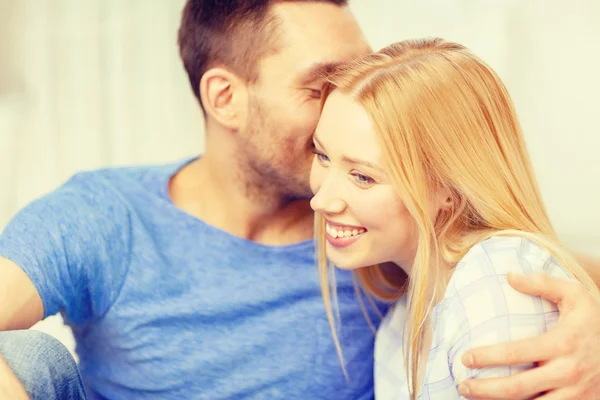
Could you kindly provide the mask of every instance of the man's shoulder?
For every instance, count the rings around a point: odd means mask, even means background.
[[[93,200],[100,200],[104,202],[110,199],[117,200],[136,201],[149,196],[166,194],[167,187],[170,177],[185,163],[180,161],[166,164],[157,164],[122,166],[114,166],[91,170],[86,170],[78,172],[73,175],[57,189],[58,192],[74,194]]]
[[[171,175],[175,173],[182,163],[178,163],[119,166],[114,166],[91,170],[86,170],[75,173],[68,182],[78,185],[83,185],[88,184],[88,186],[96,184],[101,188],[108,186],[112,186],[116,188],[130,188],[134,185],[154,186],[158,188],[163,183],[167,182]]]
[[[15,214],[11,221],[13,225],[39,226],[41,222],[61,224],[75,224],[112,226],[126,223],[132,211],[156,212],[155,208],[170,204],[164,200],[168,199],[167,187],[170,176],[175,173],[182,163],[138,166],[113,167],[77,172],[53,190],[33,200]]]

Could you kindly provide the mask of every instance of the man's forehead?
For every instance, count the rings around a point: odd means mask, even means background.
[[[328,75],[335,70],[336,66],[338,66],[339,62],[326,62],[316,62],[304,69],[299,71],[297,80],[301,83],[309,83],[318,81],[324,79]]]
[[[281,52],[291,57],[296,57],[306,62],[300,68],[305,69],[310,67],[314,64],[337,63],[342,62],[370,51],[368,44],[356,20],[347,7],[342,7],[324,2],[282,2],[273,6],[273,14],[279,19],[278,38]]]
[[[287,48],[283,48],[280,53],[282,63],[286,64],[290,71],[297,75],[298,80],[304,82],[311,82],[319,79],[335,70],[336,67],[343,63],[354,59],[370,52],[370,48],[363,42],[355,42],[353,45],[344,47],[340,46],[333,46],[329,47],[320,45],[311,47],[299,45],[291,45]]]

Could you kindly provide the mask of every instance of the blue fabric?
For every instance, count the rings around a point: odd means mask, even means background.
[[[34,283],[43,301],[46,317],[61,311],[75,334],[80,369],[89,398],[128,399],[373,399],[373,354],[374,336],[355,297],[350,273],[337,272],[342,344],[350,380],[346,381],[335,350],[320,294],[312,241],[278,247],[263,246],[231,235],[187,214],[173,205],[167,194],[168,179],[185,163],[169,165],[106,169],[78,174],[56,190],[27,206],[13,218],[0,237],[0,255],[12,260],[24,270]],[[369,309],[376,327],[380,318]]]
[[[55,338],[44,333],[33,330],[20,331],[0,332],[0,352],[13,372],[23,385],[31,400],[85,400],[86,396],[83,384],[75,361],[68,350]]]

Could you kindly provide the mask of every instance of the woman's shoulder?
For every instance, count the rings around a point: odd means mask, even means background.
[[[556,260],[547,249],[527,238],[519,236],[494,236],[474,245],[457,264],[448,285],[448,289],[455,291],[483,280],[505,277],[509,272],[527,275],[540,272],[561,278],[568,279],[572,278],[571,274],[560,264]]]
[[[458,361],[461,354],[469,348],[504,342],[532,336],[545,331],[555,324],[558,317],[557,306],[543,299],[518,292],[510,286],[507,280],[507,273],[511,272],[526,275],[539,272],[546,273],[559,278],[568,279],[572,277],[563,266],[558,263],[547,249],[524,237],[508,236],[499,236],[490,238],[473,246],[457,265],[451,277],[441,302],[436,306],[432,316],[435,343],[446,358]],[[455,362],[452,376],[465,378],[472,372],[465,370],[461,362]],[[496,374],[499,370],[487,370],[487,373]]]
[[[432,315],[433,344],[429,359],[431,366],[427,382],[438,382],[445,378],[450,379],[455,384],[471,377],[501,377],[531,367],[527,365],[516,367],[498,367],[473,370],[466,368],[461,361],[462,354],[470,348],[495,344],[532,337],[546,331],[555,325],[559,315],[556,305],[541,298],[520,293],[510,286],[507,280],[507,273],[529,274],[539,272],[546,273],[559,278],[569,279],[570,275],[554,258],[548,250],[527,238],[512,236],[498,236],[483,241],[473,246],[457,265],[451,277],[441,302],[436,306]]]

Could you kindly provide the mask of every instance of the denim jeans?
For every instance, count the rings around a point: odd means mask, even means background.
[[[75,400],[86,399],[85,389],[76,363],[69,351],[55,338],[42,332],[30,330],[0,332],[0,352],[23,385],[32,400]]]

